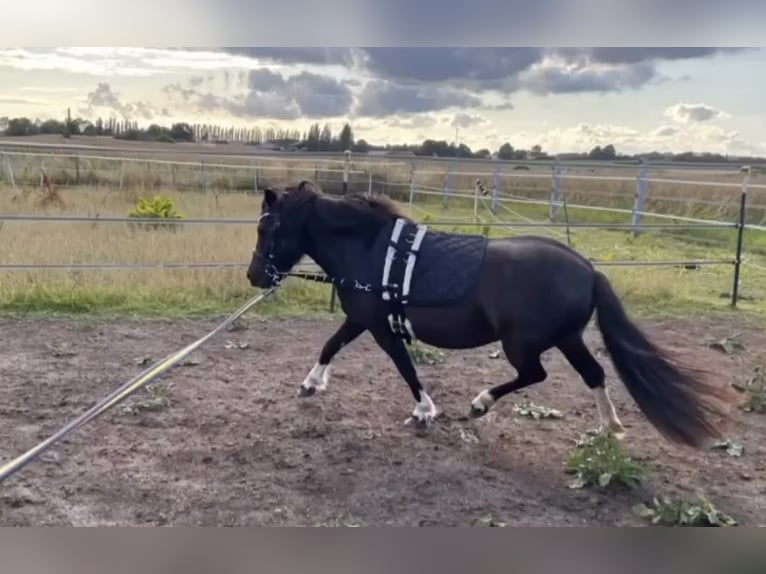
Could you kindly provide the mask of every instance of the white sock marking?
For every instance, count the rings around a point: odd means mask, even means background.
[[[411,416],[419,421],[430,421],[436,416],[437,410],[431,398],[425,391],[421,390],[421,401],[417,403]]]
[[[608,394],[606,386],[594,389],[595,398],[599,417],[601,425],[614,433],[618,436],[625,434],[625,430],[621,422],[617,416],[615,408]]]
[[[472,402],[472,407],[476,410],[484,412],[489,410],[489,408],[493,405],[495,401],[489,392],[489,390],[483,390]]]
[[[329,382],[330,364],[323,365],[316,363],[302,383],[301,386],[305,389],[325,390]]]

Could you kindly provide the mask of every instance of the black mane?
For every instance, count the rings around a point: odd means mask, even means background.
[[[335,231],[357,233],[367,237],[374,237],[385,226],[399,217],[411,222],[409,217],[403,213],[398,204],[384,196],[372,197],[357,193],[341,196],[333,196],[324,194],[318,186],[312,182],[302,181],[297,187],[287,190],[288,201],[292,207],[310,201],[314,203],[315,214],[326,228]]]

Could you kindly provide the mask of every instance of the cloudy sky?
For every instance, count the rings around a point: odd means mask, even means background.
[[[612,142],[621,152],[684,150],[766,155],[766,115],[762,104],[766,78],[766,49],[661,48],[258,48],[202,49],[112,48],[0,49],[0,116],[62,117],[70,106],[73,114],[91,118],[116,116],[141,123],[183,121],[237,125],[282,126],[305,130],[312,122],[329,123],[338,131],[345,120],[351,122],[356,136],[375,143],[418,142],[428,137],[452,140],[456,137],[473,148],[488,147],[493,150],[506,141],[519,148],[540,144],[548,152],[581,151]]]

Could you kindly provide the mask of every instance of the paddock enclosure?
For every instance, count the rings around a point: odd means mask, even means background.
[[[331,193],[350,191],[389,195],[434,228],[499,235],[538,232],[571,244],[606,271],[630,312],[654,340],[695,366],[715,371],[722,384],[747,385],[764,367],[766,299],[766,184],[762,175],[728,166],[686,167],[518,162],[505,164],[345,157],[223,157],[224,151],[169,146],[148,150],[34,149],[17,145],[0,149],[0,352],[0,461],[5,462],[34,446],[153,362],[203,336],[254,292],[245,279],[264,184],[314,178]],[[484,419],[468,419],[469,403],[481,390],[514,377],[497,344],[466,351],[445,351],[441,362],[416,364],[424,385],[441,412],[428,431],[403,426],[412,408],[410,393],[390,360],[367,334],[342,350],[334,362],[329,389],[310,398],[298,398],[298,387],[341,318],[329,287],[290,278],[273,297],[158,380],[70,436],[0,486],[0,525],[645,525],[630,509],[660,493],[690,495],[701,491],[742,525],[766,525],[766,415],[735,409],[727,437],[742,450],[691,450],[668,443],[647,423],[616,376],[596,328],[588,329],[586,341],[606,370],[608,389],[628,433],[622,449],[649,471],[646,483],[635,490],[572,489],[564,468],[578,437],[598,424],[594,397],[557,351],[543,355],[549,380],[498,402]],[[183,215],[172,229],[145,229],[125,216],[140,197],[170,196]],[[561,411],[563,418],[533,420],[513,409],[527,401]]]
[[[624,449],[649,468],[649,481],[637,491],[606,493],[568,489],[571,478],[562,469],[578,435],[597,423],[594,399],[557,352],[544,356],[550,380],[498,403],[484,419],[465,421],[471,399],[490,382],[508,378],[511,370],[504,360],[490,358],[497,346],[447,354],[443,364],[419,367],[425,386],[443,413],[427,433],[402,426],[412,407],[406,386],[368,334],[340,352],[328,391],[311,398],[297,398],[298,387],[313,363],[313,356],[337,323],[326,319],[247,319],[244,329],[219,338],[189,357],[194,364],[178,367],[161,380],[169,406],[153,406],[154,396],[142,391],[88,425],[1,486],[0,523],[14,525],[480,525],[490,520],[511,525],[641,525],[630,508],[658,491],[705,492],[742,525],[764,525],[766,425],[761,417],[738,414],[733,436],[745,447],[741,458],[722,451],[696,452],[669,445],[644,421],[606,360],[609,390],[627,430]],[[21,453],[142,369],[137,363],[148,357],[160,358],[212,328],[212,321],[3,319],[0,324],[2,386],[0,404],[0,456],[5,459]],[[737,328],[748,348],[765,348],[766,336],[761,329],[724,321],[662,320],[645,323],[658,341],[695,358],[697,364],[744,374],[753,361],[742,364],[704,345],[708,336],[722,338]],[[533,421],[513,413],[513,405],[527,400],[563,411],[564,419]],[[599,335],[592,330],[586,340],[603,357]]]

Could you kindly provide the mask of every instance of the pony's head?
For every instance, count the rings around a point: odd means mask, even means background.
[[[302,181],[297,186],[282,189],[270,188],[265,189],[258,227],[258,238],[246,276],[254,287],[268,288],[278,284],[282,277],[290,272],[303,255],[309,254],[322,264],[316,256],[325,255],[320,259],[327,260],[327,248],[339,240],[354,240],[371,241],[377,236],[381,228],[393,219],[399,217],[406,217],[394,202],[384,197],[366,197],[355,194],[343,197],[326,196],[314,182]]]
[[[264,197],[258,222],[258,238],[247,273],[247,277],[253,287],[268,288],[278,284],[282,277],[290,271],[305,253],[304,233],[307,219],[314,200],[322,193],[316,185],[308,181],[301,181],[298,186],[279,189],[271,187],[264,190]]]

